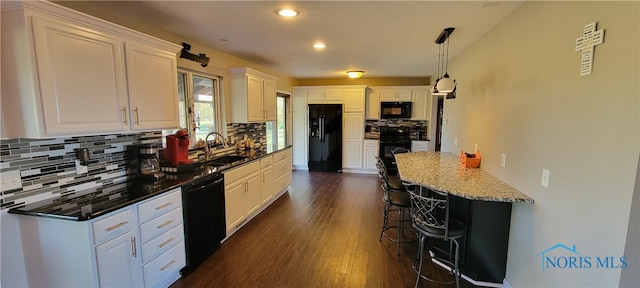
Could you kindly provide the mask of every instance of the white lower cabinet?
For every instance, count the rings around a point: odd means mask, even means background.
[[[261,203],[264,204],[270,201],[274,195],[274,186],[273,182],[274,180],[274,176],[272,166],[273,159],[272,155],[267,155],[269,156],[264,157],[259,160],[261,168],[260,176],[261,180],[261,189],[260,193],[261,197]]]
[[[247,222],[261,211],[266,208],[278,197],[286,191],[292,180],[292,148],[287,148],[248,163],[236,168],[224,172],[225,186],[225,212],[226,220],[227,238],[231,236]]]
[[[74,221],[43,217],[19,215],[29,286],[42,287],[167,287],[180,277],[179,270],[186,265],[181,198],[181,189],[177,188],[160,195],[118,210],[92,220],[82,221]]]
[[[379,146],[379,140],[364,140],[364,162],[363,167],[364,169],[375,170],[377,169],[376,166],[375,156],[378,156]]]
[[[260,161],[255,161],[225,172],[224,171],[225,187],[225,207],[227,230],[227,234],[229,235],[243,224],[247,218],[261,206],[261,198],[260,193],[261,189],[260,172]]]
[[[346,170],[350,168],[357,169],[362,169],[362,155],[364,132],[364,113],[344,113],[343,118],[343,166]]]
[[[292,149],[285,149],[287,150],[280,151],[274,154],[273,158],[274,160],[273,170],[274,174],[274,193],[282,192],[291,184],[292,178]]]
[[[130,230],[124,234],[108,241],[96,247],[96,257],[99,282],[99,287],[137,287],[142,285],[142,274],[140,270],[140,261],[136,254],[136,238],[134,232]]]
[[[413,152],[430,151],[429,148],[429,141],[420,141],[415,140],[411,141],[411,151]]]

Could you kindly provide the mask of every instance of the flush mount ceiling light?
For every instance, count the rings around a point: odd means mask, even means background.
[[[323,43],[318,42],[318,43],[313,44],[313,47],[316,49],[323,49],[327,46]]]
[[[283,17],[294,17],[298,15],[298,12],[292,9],[286,8],[278,11],[278,15],[279,15]]]
[[[449,93],[453,92],[456,88],[456,81],[450,78],[448,74],[448,59],[449,41],[449,37],[456,28],[450,27],[444,29],[436,40],[436,44],[442,44],[446,41],[447,46],[446,49],[446,60],[443,60],[444,64],[444,70],[445,72],[442,78],[438,82],[437,80],[436,88],[438,92],[445,93]]]
[[[347,71],[347,73],[348,77],[353,78],[358,78],[362,77],[362,76],[364,73],[364,71]]]

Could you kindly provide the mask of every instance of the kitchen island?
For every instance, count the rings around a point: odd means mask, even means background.
[[[451,216],[456,218],[466,225],[465,233],[460,242],[460,268],[464,278],[477,285],[501,287],[506,271],[506,263],[509,239],[509,231],[512,202],[534,203],[533,199],[481,169],[477,168],[466,168],[461,165],[459,157],[455,153],[435,152],[414,152],[395,155],[399,174],[401,180],[426,187],[430,189],[448,193],[453,196],[450,200],[450,210]],[[439,254],[449,249],[442,241],[433,241],[429,244],[434,253]]]

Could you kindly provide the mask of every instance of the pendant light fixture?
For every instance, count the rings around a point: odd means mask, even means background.
[[[456,87],[456,81],[450,78],[448,74],[448,59],[449,41],[449,37],[456,28],[450,27],[444,29],[436,40],[436,44],[442,44],[446,41],[447,42],[446,53],[446,60],[443,60],[444,72],[443,78],[437,81],[436,88],[440,93],[450,93],[455,91]]]

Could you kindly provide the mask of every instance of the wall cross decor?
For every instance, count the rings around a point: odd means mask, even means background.
[[[575,51],[581,51],[582,56],[581,61],[580,75],[583,76],[591,74],[594,55],[594,50],[595,46],[604,43],[604,30],[596,30],[596,22],[592,22],[584,26],[583,33],[582,37],[576,39]]]

